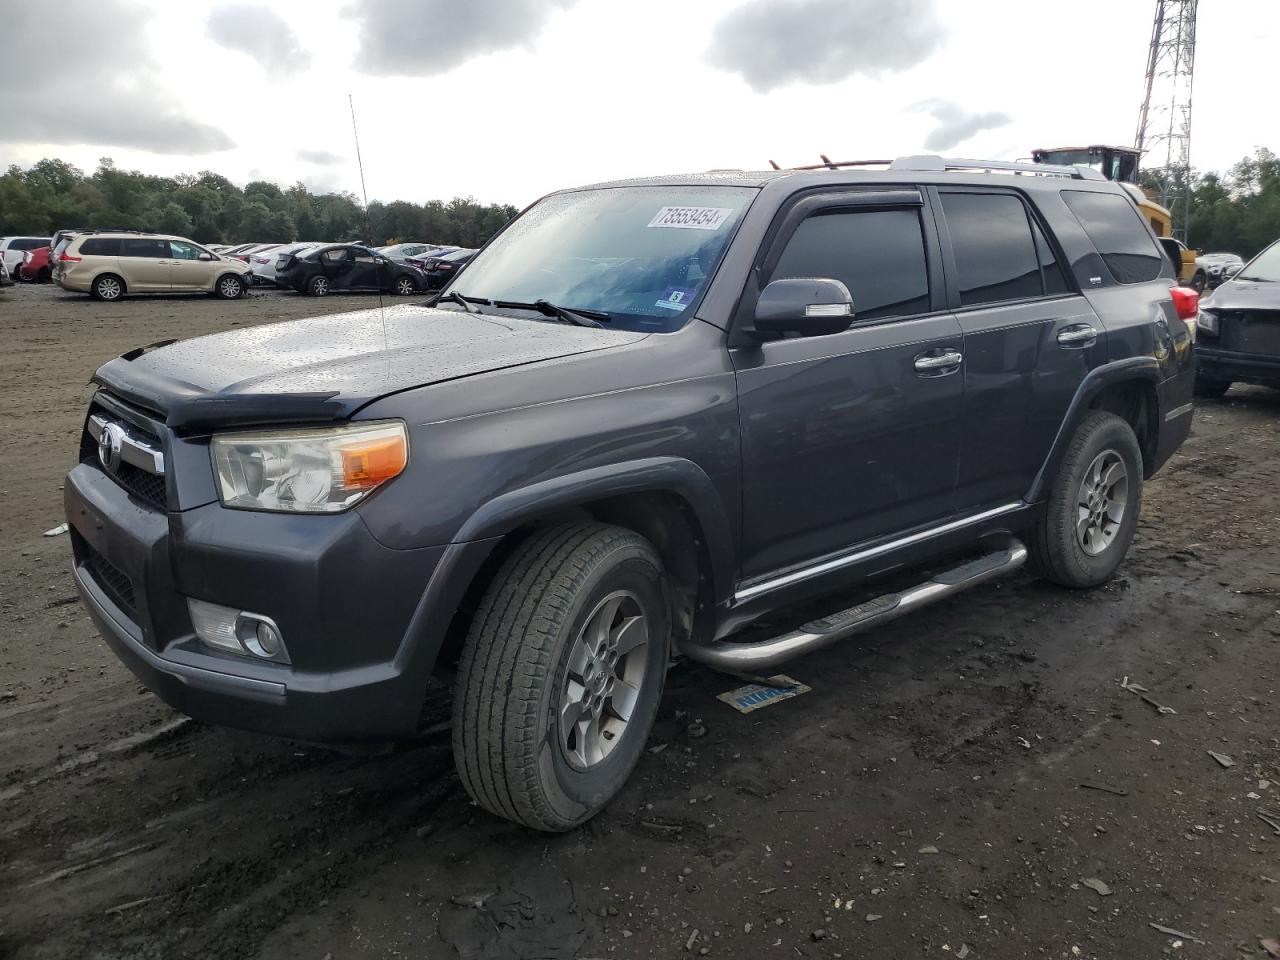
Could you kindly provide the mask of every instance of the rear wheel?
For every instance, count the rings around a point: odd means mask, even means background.
[[[110,302],[120,299],[125,294],[125,286],[123,280],[115,275],[106,274],[96,278],[91,287],[91,295],[96,299],[101,301]]]
[[[1142,483],[1142,456],[1134,431],[1126,421],[1111,413],[1095,410],[1086,417],[1074,434],[1051,487],[1045,514],[1032,530],[1029,541],[1031,559],[1040,574],[1052,582],[1072,588],[1087,588],[1105,582],[1113,575],[1127,553],[1137,525],[1141,505]]]
[[[215,290],[218,297],[224,299],[238,299],[246,293],[246,286],[242,278],[232,275],[226,275],[218,279]]]
[[[591,818],[621,789],[640,756],[652,726],[664,682],[671,627],[661,562],[651,543],[632,531],[596,523],[552,527],[530,537],[507,559],[488,588],[472,622],[461,657],[453,708],[453,747],[460,778],[473,799],[494,814],[540,830],[563,832]]]
[[[417,285],[411,277],[405,276],[400,276],[395,283],[395,292],[401,296],[410,296],[417,292]]]
[[[1232,381],[1208,378],[1197,374],[1194,383],[1194,396],[1209,399],[1220,399],[1225,395],[1232,385]]]
[[[310,295],[319,297],[326,296],[330,293],[331,287],[327,278],[323,276],[314,276],[308,285],[308,291]]]

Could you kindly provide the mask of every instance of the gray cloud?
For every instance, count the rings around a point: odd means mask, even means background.
[[[0,141],[116,146],[169,154],[201,154],[230,149],[235,143],[220,129],[184,115],[176,105],[166,101],[163,84],[140,27],[146,13],[123,0],[95,0],[62,8],[59,17],[36,5],[20,4],[4,13],[5,101],[24,106],[6,111],[0,127]]]
[[[941,100],[930,100],[916,105],[914,109],[932,114],[936,124],[924,141],[924,148],[931,150],[948,150],[968,140],[982,130],[999,128],[1012,122],[1012,118],[1004,112],[967,112],[955,103]]]
[[[715,25],[706,58],[711,65],[738,74],[758,93],[793,83],[825,84],[839,82],[853,75],[875,76],[912,67],[927,58],[940,45],[944,33],[935,13],[935,0],[749,0],[728,13]]]
[[[331,166],[344,162],[345,158],[338,154],[323,150],[313,150],[301,149],[296,152],[296,156],[304,162],[321,166]]]
[[[356,68],[364,73],[382,76],[429,76],[445,73],[480,55],[531,44],[554,12],[572,6],[577,0],[469,0],[460,4],[457,0],[358,0],[344,11],[358,22],[359,45],[355,61]]]
[[[210,38],[221,46],[247,54],[265,68],[276,73],[285,74],[306,69],[310,63],[310,56],[301,46],[296,35],[280,15],[262,6],[245,2],[219,7],[210,13],[207,22],[207,31]]]

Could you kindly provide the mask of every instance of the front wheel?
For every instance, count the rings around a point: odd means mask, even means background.
[[[1074,588],[1087,588],[1103,583],[1113,575],[1128,551],[1138,522],[1143,484],[1141,452],[1134,431],[1126,421],[1110,412],[1094,411],[1085,418],[1074,434],[1051,487],[1044,515],[1032,530],[1029,539],[1030,556],[1038,572],[1053,583]]]
[[[454,757],[463,785],[475,801],[495,815],[544,831],[565,831],[591,818],[620,790],[641,755],[653,723],[665,679],[671,625],[662,563],[650,542],[624,528],[588,523],[552,527],[531,536],[509,556],[488,588],[473,619],[459,663],[452,722]]]
[[[1207,286],[1207,275],[1202,271],[1197,271],[1190,283],[1191,288],[1198,293],[1203,293]]]
[[[417,292],[417,285],[411,277],[403,276],[396,280],[395,285],[395,291],[397,295],[404,296],[411,296]]]
[[[238,299],[246,293],[246,286],[242,278],[232,275],[228,275],[219,278],[215,290],[218,297],[224,299]]]

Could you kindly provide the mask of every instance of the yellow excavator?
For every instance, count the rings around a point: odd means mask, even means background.
[[[1169,210],[1159,204],[1139,185],[1140,152],[1130,147],[1094,145],[1086,147],[1040,148],[1031,151],[1034,162],[1067,166],[1074,165],[1087,166],[1102,173],[1107,179],[1120,183],[1132,196],[1177,269],[1180,283],[1202,292],[1206,283],[1206,273],[1197,263],[1198,251],[1189,248],[1173,236],[1172,216]]]

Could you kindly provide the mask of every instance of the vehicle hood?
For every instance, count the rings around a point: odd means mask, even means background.
[[[1202,300],[1201,304],[1204,308],[1229,311],[1254,309],[1263,310],[1280,310],[1280,282],[1258,282],[1232,279],[1220,286],[1210,295]]]
[[[492,371],[613,348],[644,339],[647,334],[572,326],[560,323],[473,314],[409,305],[399,305],[243,329],[131,351],[99,367],[93,381],[125,400],[146,409],[176,430],[197,431],[219,426],[344,420],[368,402],[397,392]]]

